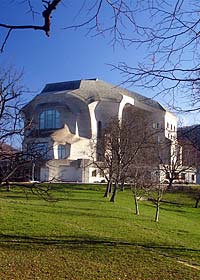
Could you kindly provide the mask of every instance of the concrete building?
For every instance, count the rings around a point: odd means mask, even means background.
[[[42,152],[45,161],[40,164],[37,163],[34,169],[34,179],[44,181],[55,179],[63,181],[84,182],[94,182],[103,180],[102,175],[93,165],[90,165],[91,159],[91,154],[95,154],[94,146],[91,146],[91,140],[98,141],[98,135],[101,131],[109,122],[113,118],[117,118],[121,120],[126,109],[130,106],[147,114],[151,120],[151,128],[160,130],[157,136],[159,141],[167,141],[172,144],[170,150],[177,138],[177,117],[164,109],[158,102],[134,92],[113,85],[97,79],[89,79],[47,84],[44,88],[41,93],[25,106],[22,111],[24,117],[25,123],[31,122],[31,127],[26,130],[23,145],[24,149],[30,149]]]

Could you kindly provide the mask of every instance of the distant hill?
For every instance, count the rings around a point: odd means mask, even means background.
[[[180,128],[178,128],[178,141],[179,143],[182,147],[182,157],[183,165],[193,166],[198,167],[196,166],[200,166],[200,125],[195,125],[191,126],[188,126]]]
[[[187,126],[179,128],[178,129],[178,140],[187,140],[191,142],[194,146],[196,149],[200,150],[200,125],[193,125],[191,126]]]

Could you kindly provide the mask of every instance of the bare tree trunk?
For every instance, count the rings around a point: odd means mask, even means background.
[[[110,202],[115,202],[116,195],[118,186],[118,182],[116,180],[115,182],[113,192],[111,197]]]
[[[7,179],[5,184],[7,191],[10,191],[10,184],[8,180]]]
[[[169,180],[168,189],[172,189],[173,179],[171,177]]]
[[[156,202],[156,209],[155,222],[158,222],[159,220],[160,205],[160,202],[162,198],[163,194],[163,190],[161,186],[159,184],[159,187],[157,193],[157,198],[155,204]]]
[[[104,194],[104,197],[109,197],[110,193],[111,193],[112,185],[112,180],[109,180],[107,183],[106,190]]]
[[[160,204],[158,200],[156,203],[156,209],[155,222],[158,222],[159,220]]]
[[[113,184],[112,179],[110,182],[109,195],[112,193],[112,188]]]
[[[137,195],[134,194],[135,210],[135,214],[138,215],[139,215],[139,206],[138,202]]]
[[[197,198],[196,196],[196,200],[194,208],[198,208],[198,205],[200,201],[200,194]]]
[[[124,189],[124,180],[122,180],[120,184],[120,191],[122,191],[123,193]]]
[[[134,186],[133,197],[134,197],[135,209],[135,214],[138,215],[139,215],[139,207],[137,195],[137,190],[136,186]]]

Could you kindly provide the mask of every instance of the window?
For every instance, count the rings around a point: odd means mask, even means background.
[[[171,132],[173,129],[173,127],[171,123]]]
[[[193,173],[191,177],[192,181],[196,180],[195,179],[195,175]]]
[[[62,145],[58,145],[58,159],[63,159],[67,157],[67,151],[66,146]]]
[[[169,128],[169,123],[167,121],[167,128]]]
[[[39,125],[40,129],[51,129],[60,128],[60,114],[57,110],[51,109],[49,109],[42,112],[39,117]]]
[[[101,177],[104,177],[104,171],[102,170],[101,169],[99,173]]]
[[[97,172],[98,171],[94,170],[92,172],[92,177],[96,177],[97,176]]]
[[[181,173],[181,179],[184,180],[185,180],[185,173]]]
[[[158,122],[156,125],[157,130],[160,126],[160,124]]]

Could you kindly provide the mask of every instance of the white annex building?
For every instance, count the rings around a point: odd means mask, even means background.
[[[97,79],[89,79],[47,84],[41,93],[25,106],[22,111],[24,116],[25,122],[31,121],[31,128],[27,129],[23,144],[24,148],[32,147],[36,151],[41,151],[45,159],[41,164],[36,163],[33,174],[35,180],[47,181],[55,178],[56,180],[76,182],[99,182],[103,179],[100,173],[94,166],[90,165],[91,154],[95,152],[91,150],[91,139],[97,139],[101,129],[105,127],[113,117],[121,119],[124,111],[128,106],[132,106],[149,114],[152,120],[152,127],[156,129],[161,128],[159,137],[167,139],[172,142],[176,140],[177,136],[177,117],[164,109],[159,103],[134,92],[121,88]]]

